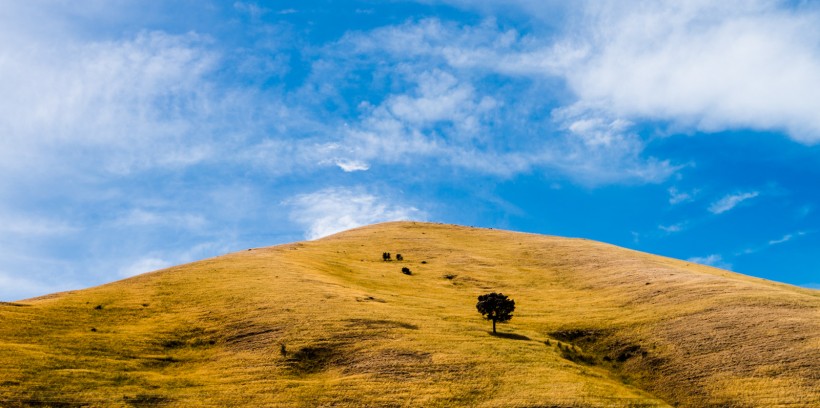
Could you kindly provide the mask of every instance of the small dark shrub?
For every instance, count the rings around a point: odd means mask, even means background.
[[[408,275],[412,275],[412,273],[409,268],[405,267],[403,267],[401,271],[402,271],[403,274]]]
[[[383,261],[389,261],[391,260],[391,256],[389,252],[383,252]]]
[[[103,308],[103,306],[102,305],[98,305],[93,308],[96,310],[102,310]]]
[[[421,264],[427,264],[427,262],[428,261],[425,260],[421,261]]]
[[[545,345],[550,346],[551,346],[551,344],[550,340],[546,340],[545,343]]]
[[[280,354],[285,357],[287,356],[287,351],[286,346],[283,342],[280,347]]]
[[[401,254],[396,254],[396,260],[399,261],[403,261],[404,258],[403,257]]]
[[[448,274],[444,275],[444,278],[449,279],[447,280],[452,280],[458,275],[452,274]]]
[[[92,332],[97,332],[97,329],[93,327],[89,330]]]

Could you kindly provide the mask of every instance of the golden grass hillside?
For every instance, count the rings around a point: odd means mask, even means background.
[[[253,249],[163,270],[93,288],[0,305],[0,406],[157,406],[180,407],[206,406],[539,407],[801,407],[820,406],[820,292],[766,281],[695,264],[636,252],[592,241],[427,223],[399,222],[360,228],[315,241]],[[474,310],[478,294],[500,291],[516,300],[516,316],[492,337],[490,324]],[[403,254],[403,262],[382,260],[383,251]]]

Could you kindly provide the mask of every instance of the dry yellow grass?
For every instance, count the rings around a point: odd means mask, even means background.
[[[701,406],[820,406],[820,293],[590,241],[436,224],[403,222],[368,226],[316,241],[249,250],[168,269],[93,288],[0,305],[0,406],[375,406],[578,407]],[[491,337],[491,325],[475,311],[476,296],[491,291],[501,291],[517,301],[516,317]],[[384,251],[403,254],[405,261],[382,262]],[[413,270],[410,276],[400,273],[403,265]]]

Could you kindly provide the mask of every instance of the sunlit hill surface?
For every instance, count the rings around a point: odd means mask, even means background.
[[[180,407],[206,406],[539,407],[820,407],[820,291],[800,288],[591,241],[429,223],[397,222],[364,227],[315,241],[248,250],[151,273],[89,289],[0,304],[0,406],[157,406]],[[516,301],[515,316],[492,336],[492,325],[475,310],[477,295],[500,291]],[[382,253],[391,252],[392,261],[383,261]]]

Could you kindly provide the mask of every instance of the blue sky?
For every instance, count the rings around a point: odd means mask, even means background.
[[[820,8],[813,2],[751,0],[728,5],[710,1],[481,1],[453,0],[385,1],[46,1],[4,3],[0,8],[0,300],[11,300],[100,284],[152,270],[247,248],[315,238],[360,225],[399,219],[425,220],[593,239],[805,287],[820,287],[820,97]]]

